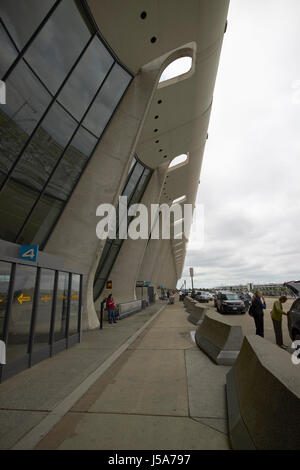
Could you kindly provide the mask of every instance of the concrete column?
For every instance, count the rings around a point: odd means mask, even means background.
[[[136,298],[136,281],[139,280],[138,277],[148,242],[148,238],[135,240],[130,239],[124,240],[122,247],[112,270],[110,277],[113,283],[113,294],[115,299],[119,302],[125,302]],[[156,169],[151,178],[150,182],[142,199],[141,203],[147,207],[149,216],[151,215],[151,204],[158,204],[160,199],[163,185],[168,167],[168,164],[165,164]],[[150,226],[150,216],[148,222],[148,236],[149,236],[151,225]],[[139,279],[142,280],[149,280],[147,279]]]
[[[160,240],[160,254],[157,258],[157,262],[154,268],[154,269],[151,280],[152,284],[155,288],[156,289],[158,285],[163,285],[165,286],[163,274],[164,268],[166,264],[168,261],[169,254],[168,245],[170,242],[169,240]]]
[[[96,208],[103,203],[118,204],[118,198],[124,186],[130,165],[137,146],[140,134],[156,89],[165,58],[161,58],[144,67],[132,82],[100,141],[87,167],[75,189],[44,250],[63,258],[65,262],[65,268],[74,271],[84,273],[83,294],[83,329],[96,328],[99,324],[93,300],[93,286],[95,273],[105,244],[96,237],[96,226],[99,220],[96,216]]]

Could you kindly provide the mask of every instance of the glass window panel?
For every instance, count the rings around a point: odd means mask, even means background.
[[[100,92],[92,106],[84,121],[84,126],[96,135],[100,137],[127,87],[131,80],[131,76],[119,65],[115,64],[109,76],[105,82]]]
[[[65,148],[76,128],[76,121],[57,104],[55,102],[51,109],[46,116],[17,165],[12,176],[17,180],[25,183],[32,187],[41,191],[44,185]]]
[[[54,4],[56,0],[2,0],[0,3],[0,15],[14,40],[19,48],[22,49],[40,24],[50,9]]]
[[[147,171],[145,170],[142,177],[141,178],[137,187],[136,188],[132,198],[130,204],[136,204],[140,202],[142,195],[143,192],[145,188],[148,175]]]
[[[50,101],[50,96],[22,60],[14,70],[6,82],[7,97],[6,98],[6,105],[0,105],[0,169],[4,172],[8,172],[15,161],[28,138],[38,123]]]
[[[97,279],[94,285],[94,299],[96,300],[98,298],[102,291],[105,285],[105,280],[103,279]]]
[[[72,277],[71,300],[70,298],[70,308],[69,331],[69,336],[76,334],[78,331],[78,326],[79,304],[80,282],[80,275],[77,275],[73,274]]]
[[[33,350],[37,350],[49,344],[49,338],[51,322],[52,305],[53,297],[54,283],[55,275],[55,271],[47,269],[41,269],[40,284],[40,289],[37,310]]]
[[[72,67],[90,38],[91,34],[78,9],[74,0],[63,0],[53,14],[31,45],[25,56],[33,68],[52,93],[56,93],[59,87]]]
[[[43,244],[49,233],[52,229],[63,208],[64,204],[60,201],[44,195],[39,202],[32,213],[22,233],[18,239],[18,243],[23,244],[34,244],[43,245]]]
[[[1,188],[3,181],[4,183],[5,177],[5,176],[0,170],[0,186]]]
[[[122,194],[122,196],[127,196],[129,200],[130,199],[141,176],[143,172],[144,168],[140,163],[137,163],[128,181]]]
[[[3,328],[6,312],[7,303],[10,280],[11,274],[11,264],[9,263],[4,262],[0,261],[0,338],[2,338],[3,332]]]
[[[68,198],[71,192],[79,179],[83,169],[87,162],[97,143],[97,139],[84,129],[80,128],[78,131],[71,144],[68,148],[63,158],[59,164],[46,188],[46,192],[49,194],[64,200]]]
[[[54,340],[55,342],[65,338],[67,310],[68,292],[69,274],[60,271],[58,281],[57,297],[56,306],[55,323],[54,334]]]
[[[117,256],[119,252],[120,247],[118,246],[112,245],[110,250],[108,256],[104,262],[101,266],[101,270],[99,274],[99,277],[102,278],[107,278],[111,270]]]
[[[96,273],[95,278],[96,278],[100,277],[101,271],[101,267],[104,262],[107,255],[109,251],[112,244],[113,243],[109,240],[107,240],[103,249],[99,264]]]
[[[0,194],[0,218],[1,222],[0,227],[0,238],[5,240],[14,242],[17,235],[39,195],[37,192],[18,183],[10,179]]]
[[[10,314],[9,328],[7,346],[7,362],[9,363],[21,357],[26,355],[28,347],[33,301],[35,286],[36,272],[36,268],[34,267],[22,265],[17,265],[16,268],[15,281],[13,297],[13,302]]]
[[[0,48],[1,52],[0,71],[0,77],[3,77],[13,62],[16,58],[18,54],[14,46],[6,32],[1,23],[0,24]]]
[[[60,94],[58,100],[79,120],[81,119],[95,95],[98,89],[114,61],[114,60],[104,46],[97,37],[95,37],[78,64]]]

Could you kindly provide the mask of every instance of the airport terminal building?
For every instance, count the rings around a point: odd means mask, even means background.
[[[111,281],[114,300],[126,311],[138,310],[144,298],[159,296],[161,288],[175,289],[184,267],[187,237],[164,239],[151,238],[151,225],[146,239],[99,239],[96,233],[98,221],[97,208],[104,203],[118,208],[120,196],[127,197],[128,205],[143,203],[150,210],[151,204],[195,204],[213,100],[213,94],[223,40],[226,29],[229,0],[129,0],[5,0],[0,3],[1,80],[6,92],[0,108],[0,335],[7,348],[7,364],[2,367],[2,380],[79,341],[81,330],[98,328],[100,303],[107,294],[107,280]],[[162,74],[171,63],[188,57],[191,65],[183,74],[162,80]],[[117,235],[120,222],[117,218]]]

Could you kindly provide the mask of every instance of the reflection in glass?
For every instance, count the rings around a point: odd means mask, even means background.
[[[56,307],[55,322],[54,337],[54,341],[56,342],[64,338],[65,338],[66,328],[67,307],[68,293],[69,273],[59,272],[58,284],[57,297]]]
[[[141,176],[143,172],[144,168],[140,163],[136,163],[135,167],[128,181],[122,194],[122,196],[126,196],[130,200],[131,197],[134,191],[135,187]]]
[[[94,149],[97,143],[97,139],[84,129],[80,127],[71,144],[68,148],[63,158],[54,173],[47,187],[46,193],[64,200],[68,198],[73,188],[77,182],[80,176],[82,171]]]
[[[39,195],[39,193],[20,184],[19,184],[11,179],[0,194],[0,218],[1,222],[0,227],[0,238],[9,241],[14,242],[17,235]]]
[[[104,44],[87,17],[81,2],[76,0],[62,0],[57,2],[53,0],[0,0],[0,14],[5,26],[0,25],[0,43],[2,58],[0,70],[3,74],[16,59],[20,59],[6,80],[7,105],[0,105],[0,192],[0,221],[0,238],[27,244],[36,243],[44,247],[48,237],[89,160],[107,123],[111,117],[132,78],[115,60]],[[26,45],[25,57],[17,57],[18,52],[6,32],[6,27],[20,50]],[[88,108],[87,116],[68,147],[69,142]],[[65,80],[56,102],[52,103],[54,95]],[[51,17],[41,24],[55,3]],[[31,35],[41,26],[34,40]],[[40,193],[44,194],[37,204]]]
[[[6,173],[8,172],[43,114],[50,101],[50,96],[22,60],[12,73],[6,83],[6,88],[7,94],[6,101],[6,105],[0,105],[0,170]]]
[[[131,80],[131,78],[129,74],[117,64],[115,64],[109,76],[105,82],[100,92],[92,106],[84,121],[84,126],[96,135],[100,137],[110,118]]]
[[[31,215],[29,220],[26,225],[24,229],[18,238],[17,242],[21,244],[36,244],[41,245],[54,225],[62,210],[64,205],[62,202],[51,197],[44,195],[40,200]]]
[[[74,0],[63,0],[48,21],[31,45],[25,56],[28,61],[43,82],[53,94],[55,94],[89,40],[91,34],[79,11]]]
[[[40,287],[38,303],[37,308],[37,313],[34,339],[33,350],[37,350],[49,344],[49,339],[51,320],[52,307],[55,272],[47,269],[41,269],[40,282]]]
[[[0,78],[3,77],[11,65],[18,55],[16,50],[9,37],[3,27],[1,23],[0,24],[0,48],[1,52],[0,71]],[[1,11],[1,6],[0,9]]]
[[[76,334],[78,331],[78,325],[79,307],[79,303],[80,281],[80,276],[78,275],[73,274],[72,277],[72,287],[71,292],[70,309],[69,332],[69,336]]]
[[[0,3],[0,15],[19,49],[22,49],[35,31],[56,1],[54,0],[2,0]]]
[[[54,167],[61,155],[70,138],[76,129],[76,123],[56,102],[46,116],[17,165],[13,173],[14,178],[33,187],[38,190],[42,190],[45,183],[49,177]]]
[[[4,319],[5,319],[8,296],[8,294],[9,287],[11,272],[11,264],[9,263],[4,262],[0,261],[0,339],[2,338],[3,332]]]
[[[102,263],[100,274],[99,272],[99,277],[106,279],[109,273],[118,254],[120,247],[119,247],[115,245],[111,245],[111,247],[108,255],[106,259],[103,264]]]
[[[1,188],[3,181],[4,183],[5,177],[5,176],[0,170],[0,186]]]
[[[95,37],[78,64],[64,87],[57,100],[64,105],[73,115],[76,119],[80,120],[84,114],[114,61],[112,57],[104,46],[97,37]]]
[[[10,315],[7,346],[7,363],[26,355],[28,348],[33,301],[35,286],[36,272],[36,268],[34,267],[22,265],[17,265],[16,269],[14,289],[13,298],[13,302]]]

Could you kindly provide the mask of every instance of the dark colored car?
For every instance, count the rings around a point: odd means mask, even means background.
[[[284,286],[288,288],[293,294],[296,298],[293,303],[289,311],[288,320],[288,327],[290,336],[293,341],[300,340],[300,281],[291,281],[284,283]]]
[[[248,311],[251,302],[249,298],[246,294],[238,294],[240,299],[244,302],[246,311]]]
[[[244,301],[240,299],[239,295],[232,292],[228,292],[222,291],[217,294],[216,303],[216,307],[218,312],[222,314],[246,314],[246,307]]]
[[[208,303],[211,299],[211,297],[209,293],[204,291],[199,291],[201,292],[197,292],[195,296],[195,300],[197,300],[199,302],[206,302]]]

